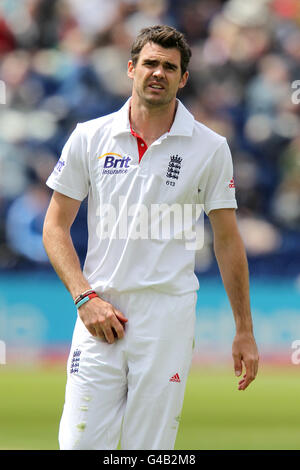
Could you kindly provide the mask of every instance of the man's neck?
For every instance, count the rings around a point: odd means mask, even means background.
[[[148,146],[164,134],[169,131],[174,120],[177,106],[176,100],[166,106],[154,107],[156,106],[150,107],[146,106],[138,102],[133,96],[130,103],[130,114],[129,116],[132,129],[146,142]]]

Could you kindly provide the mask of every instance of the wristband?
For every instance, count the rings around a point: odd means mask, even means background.
[[[98,295],[94,292],[90,294],[85,296],[85,297],[75,304],[77,309],[81,307],[84,303],[88,302],[89,300],[93,298],[98,297]]]
[[[75,305],[76,304],[81,300],[88,295],[92,293],[95,293],[95,291],[91,289],[90,289],[86,291],[77,296],[74,300]]]

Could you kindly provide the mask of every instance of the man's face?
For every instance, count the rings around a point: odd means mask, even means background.
[[[181,75],[181,56],[179,51],[175,48],[165,48],[155,43],[149,42],[142,49],[135,67],[130,59],[128,63],[128,75],[133,81],[133,95],[137,94],[138,98],[145,104],[152,107],[166,105],[176,98],[177,90],[185,86],[188,78],[188,71]]]

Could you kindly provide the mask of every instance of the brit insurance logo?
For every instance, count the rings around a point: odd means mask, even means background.
[[[102,174],[123,174],[127,173],[129,168],[130,168],[130,162],[132,159],[129,155],[123,156],[119,155],[121,154],[114,153],[110,152],[112,153],[106,153],[98,157],[98,159],[104,159]]]
[[[60,173],[65,165],[65,161],[61,158],[60,158],[57,163],[54,169],[55,172],[59,172]]]

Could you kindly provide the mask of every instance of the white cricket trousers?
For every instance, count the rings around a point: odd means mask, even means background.
[[[128,319],[125,329],[125,337],[111,344],[92,336],[78,317],[75,327],[67,368],[67,381],[64,407],[59,430],[59,439],[60,449],[81,449],[112,450],[117,448],[120,439],[122,449],[145,449],[170,450],[174,449],[183,401],[187,378],[191,364],[194,340],[196,293],[174,296],[157,292],[153,288],[127,293],[100,293],[102,297],[121,311]]]

